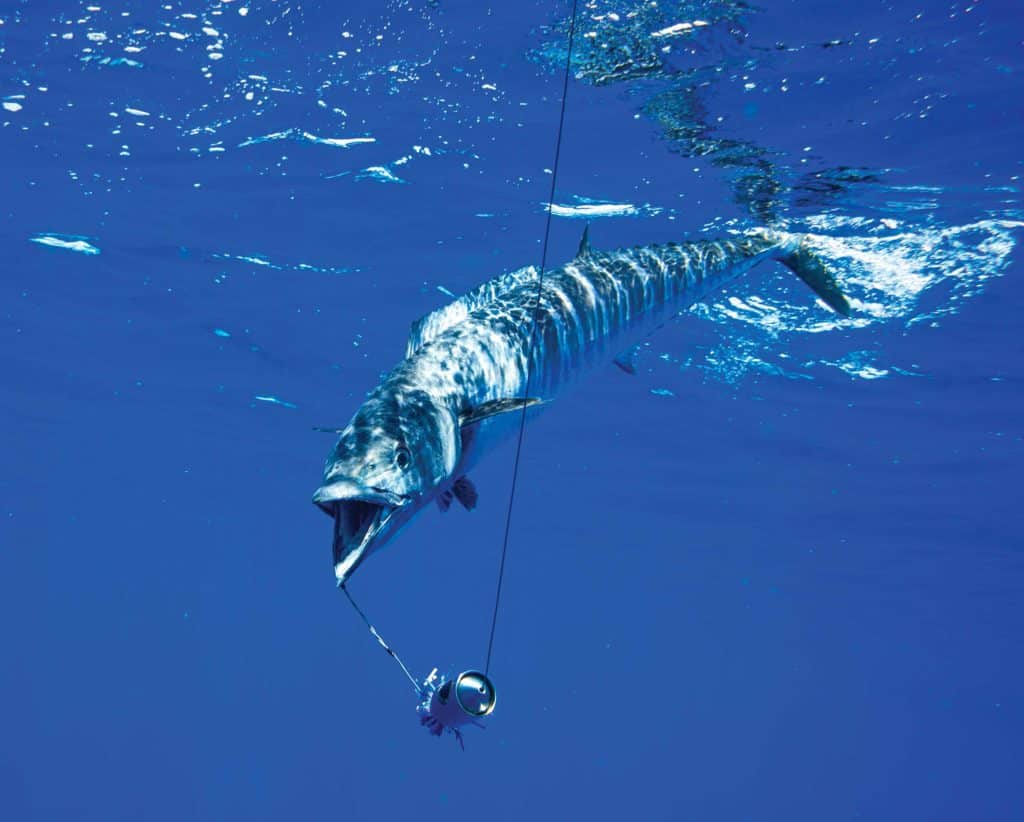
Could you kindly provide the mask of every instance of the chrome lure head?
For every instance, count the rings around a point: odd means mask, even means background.
[[[461,454],[457,419],[444,405],[422,390],[404,390],[387,380],[368,399],[341,433],[325,464],[323,483],[313,496],[313,502],[334,519],[333,555],[337,583],[342,585],[366,557],[396,535],[434,495],[440,485],[450,476]]]
[[[494,685],[485,673],[473,670],[461,673],[452,679],[444,679],[439,683],[433,682],[433,674],[425,684],[422,701],[418,708],[421,725],[425,726],[433,735],[440,736],[446,731],[452,732],[464,748],[460,727],[469,723],[483,728],[480,720],[492,714],[496,703],[496,695]]]

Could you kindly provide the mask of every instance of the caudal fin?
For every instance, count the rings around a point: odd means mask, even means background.
[[[843,316],[850,316],[851,310],[849,303],[832,274],[828,270],[821,258],[816,254],[802,240],[791,250],[786,250],[776,258],[792,271],[813,290],[818,297],[834,310]]]

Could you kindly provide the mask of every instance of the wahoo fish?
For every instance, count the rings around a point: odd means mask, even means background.
[[[851,307],[830,272],[801,235],[758,229],[717,240],[649,245],[604,252],[591,248],[586,230],[575,259],[542,274],[533,265],[499,276],[413,324],[405,357],[370,394],[345,428],[332,430],[340,436],[326,459],[322,483],[312,501],[333,519],[333,556],[336,581],[342,586],[366,558],[396,536],[421,511],[433,501],[445,512],[455,500],[471,511],[479,495],[468,474],[481,457],[519,425],[523,414],[547,404],[586,373],[615,361],[628,370],[629,363],[620,358],[670,318],[762,262],[776,260],[793,272],[830,308],[846,317]]]

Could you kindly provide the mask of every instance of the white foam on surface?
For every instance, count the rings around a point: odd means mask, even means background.
[[[370,180],[381,183],[401,184],[405,184],[406,181],[394,174],[391,170],[384,166],[371,166],[360,171],[355,177],[356,180]]]
[[[573,203],[552,203],[549,209],[554,216],[573,219],[588,219],[618,217],[654,216],[662,212],[661,208],[648,204],[639,205],[628,203],[596,200],[580,196],[576,196]],[[548,203],[543,203],[543,209],[548,210]]]
[[[336,137],[322,137],[312,133],[294,128],[282,131],[273,132],[244,140],[237,146],[242,147],[278,140],[295,140],[336,147],[347,148],[357,145],[375,143],[376,139],[372,137],[354,137],[350,138]]]
[[[38,234],[30,238],[30,241],[46,246],[80,253],[91,256],[100,254],[100,249],[91,243],[84,237],[74,235],[52,234]]]
[[[651,33],[651,38],[659,38],[676,37],[691,32],[696,28],[707,26],[708,22],[701,20],[694,20],[693,23],[684,21],[669,26]]]
[[[279,398],[272,395],[255,395],[254,400],[270,404],[277,405],[292,409],[298,408],[296,404]]]
[[[619,216],[634,216],[639,213],[635,206],[628,204],[617,204],[613,203],[599,204],[585,204],[573,206],[554,203],[550,205],[551,213],[559,217],[582,218],[608,217]]]
[[[324,274],[341,274],[361,271],[358,267],[351,268],[316,264],[305,262],[293,262],[277,261],[258,253],[232,253],[214,252],[211,257],[218,260],[249,265],[253,265],[278,271],[299,271]]]

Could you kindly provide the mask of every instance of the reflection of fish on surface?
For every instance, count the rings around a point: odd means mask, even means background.
[[[765,260],[778,260],[795,273],[832,309],[847,316],[850,307],[832,276],[800,236],[761,229],[718,240],[643,246],[608,252],[592,250],[585,233],[576,258],[539,278],[537,268],[527,267],[491,280],[414,324],[405,358],[372,392],[340,436],[326,461],[323,483],[312,500],[334,519],[333,555],[337,582],[342,585],[368,555],[391,539],[432,500],[445,511],[455,499],[468,509],[475,507],[478,493],[466,475],[482,455],[518,424],[524,409],[549,401],[581,375],[616,358],[680,311]]]

